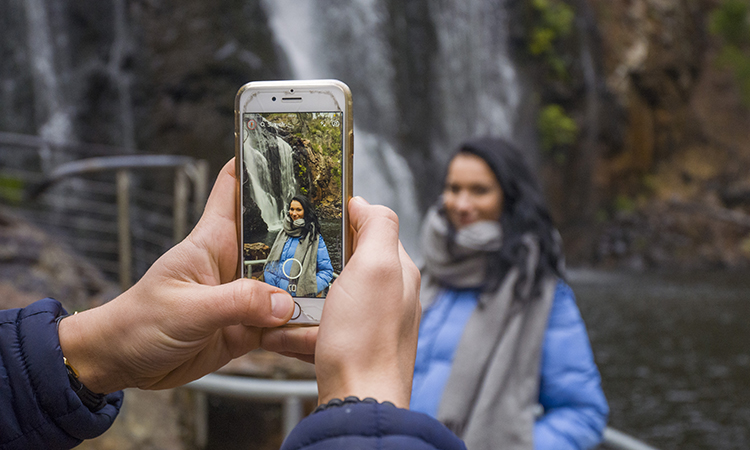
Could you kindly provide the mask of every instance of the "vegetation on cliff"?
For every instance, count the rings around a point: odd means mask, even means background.
[[[722,45],[718,59],[719,63],[733,72],[741,91],[744,105],[750,108],[750,4],[745,0],[726,0],[710,15],[710,31],[720,38]]]

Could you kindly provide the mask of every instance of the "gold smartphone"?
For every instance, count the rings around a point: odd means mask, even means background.
[[[352,241],[346,206],[352,195],[353,151],[353,125],[351,92],[345,84],[336,80],[301,80],[252,82],[239,89],[235,102],[235,146],[238,187],[237,204],[237,228],[240,256],[237,272],[239,276],[260,280],[288,291],[295,298],[295,309],[290,325],[314,325],[319,323],[326,295],[351,255]]]

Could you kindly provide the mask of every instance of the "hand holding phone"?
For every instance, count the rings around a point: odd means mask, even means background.
[[[235,129],[238,183],[238,220],[237,229],[241,256],[237,275],[262,281],[285,290],[295,297],[295,312],[289,324],[312,325],[320,322],[325,296],[345,265],[351,252],[351,239],[345,205],[352,193],[353,140],[350,91],[343,83],[333,80],[304,81],[253,82],[243,86],[237,94],[235,106]]]

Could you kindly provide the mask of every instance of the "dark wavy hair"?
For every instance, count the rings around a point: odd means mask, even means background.
[[[504,277],[513,266],[520,270],[520,275],[515,287],[516,294],[523,298],[522,290],[531,276],[532,288],[528,294],[535,298],[541,291],[540,282],[546,275],[552,273],[563,279],[564,257],[562,253],[560,236],[553,224],[539,184],[523,154],[507,141],[498,138],[484,137],[463,143],[452,159],[461,154],[469,154],[479,157],[487,163],[498,181],[503,192],[503,207],[500,219],[503,234],[501,248],[489,257],[485,289],[491,291],[498,289]],[[522,240],[523,235],[530,233],[538,239],[540,255],[538,265],[531,271],[527,267],[528,247]]]
[[[304,219],[305,223],[302,230],[300,238],[305,238],[308,234],[312,232],[314,237],[320,233],[320,226],[317,214],[311,203],[306,196],[300,194],[296,195],[290,200],[289,205],[293,201],[298,201],[302,206],[304,213]]]

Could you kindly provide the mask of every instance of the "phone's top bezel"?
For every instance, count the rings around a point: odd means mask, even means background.
[[[241,188],[244,178],[240,156],[243,136],[242,116],[246,113],[342,112],[342,174],[346,175],[342,178],[343,252],[343,265],[345,266],[351,256],[352,248],[352,238],[349,223],[347,203],[353,194],[353,123],[351,91],[346,84],[338,80],[296,80],[294,81],[261,81],[247,83],[239,89],[235,98],[235,168],[237,176],[236,191],[236,217],[241,217],[242,211],[241,200]],[[237,278],[243,275],[243,251],[242,246],[243,220],[236,220],[239,251],[237,269]],[[283,98],[300,98],[300,101],[284,101]],[[276,101],[271,100],[275,95]]]

